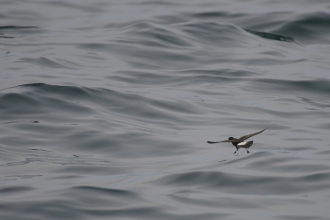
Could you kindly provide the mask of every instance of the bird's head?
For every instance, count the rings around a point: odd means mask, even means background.
[[[236,138],[232,137],[229,137],[228,140],[234,140]]]

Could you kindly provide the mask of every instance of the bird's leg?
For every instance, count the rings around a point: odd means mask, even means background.
[[[247,153],[251,153],[248,151],[249,150],[245,148],[247,151]]]
[[[237,150],[233,153],[234,155],[237,151]]]

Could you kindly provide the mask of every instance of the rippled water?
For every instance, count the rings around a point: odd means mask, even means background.
[[[329,219],[330,187],[330,37],[330,5],[329,1],[162,1],[19,1],[5,0],[1,2],[0,19],[0,196],[0,219],[230,219],[272,219],[276,220]],[[252,138],[254,142],[249,154],[243,148],[233,155],[235,148],[229,143],[210,145],[205,141],[218,141],[259,131],[267,127],[266,131]]]

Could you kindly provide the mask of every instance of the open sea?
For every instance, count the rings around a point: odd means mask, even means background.
[[[146,219],[211,220],[330,220],[330,0],[181,0],[112,0],[1,0],[0,15],[0,220],[101,220],[114,219],[127,220]],[[235,147],[230,143],[208,144],[207,141],[220,141],[232,136],[237,138],[266,128],[264,132],[249,139],[254,141],[248,152],[242,148],[234,155]]]

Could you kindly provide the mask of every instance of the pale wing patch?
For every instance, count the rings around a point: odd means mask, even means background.
[[[247,144],[247,142],[241,142],[236,146],[243,146]]]

